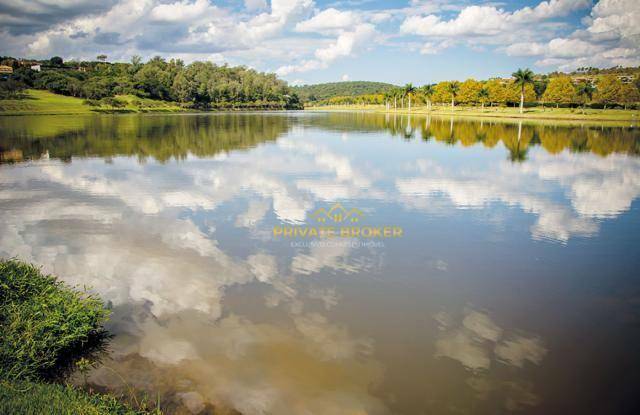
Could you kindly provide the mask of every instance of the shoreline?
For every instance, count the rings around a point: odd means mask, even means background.
[[[618,122],[630,122],[637,123],[640,119],[640,110],[595,110],[599,113],[586,113],[586,114],[567,112],[566,109],[546,108],[541,111],[537,108],[535,113],[526,111],[522,114],[510,111],[506,108],[500,108],[495,110],[483,109],[485,110],[465,108],[458,111],[435,109],[429,111],[422,107],[417,107],[409,112],[407,109],[387,110],[382,106],[308,106],[303,111],[316,112],[358,112],[382,114],[413,115],[425,116],[429,115],[438,116],[450,116],[476,118],[485,118],[519,120],[562,121]],[[603,111],[616,111],[608,114],[602,114]]]

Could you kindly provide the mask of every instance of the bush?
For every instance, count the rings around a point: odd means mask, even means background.
[[[0,414],[25,415],[54,414],[113,415],[130,415],[147,414],[147,411],[135,411],[120,403],[113,396],[98,394],[90,394],[68,385],[21,382],[14,382],[0,381]]]
[[[0,81],[0,98],[6,99],[7,98],[13,98],[18,96],[26,87],[22,82],[11,79],[4,81]]]
[[[0,379],[12,379],[45,380],[62,377],[80,357],[92,356],[102,348],[107,335],[102,326],[108,317],[108,311],[104,307],[102,301],[95,297],[68,287],[51,275],[43,275],[37,267],[15,260],[1,260],[0,265]]]
[[[100,101],[101,104],[107,106],[114,108],[122,108],[126,106],[126,102],[123,101],[116,98],[110,97],[105,97],[107,98],[102,98]]]

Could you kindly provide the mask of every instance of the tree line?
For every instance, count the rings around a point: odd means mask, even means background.
[[[93,100],[98,100],[119,95],[135,95],[139,97],[179,102],[187,107],[200,108],[237,108],[292,109],[301,108],[299,98],[289,87],[286,82],[277,78],[275,74],[259,72],[242,66],[236,67],[197,61],[187,65],[182,60],[176,59],[166,60],[160,57],[154,57],[144,64],[140,57],[134,56],[129,63],[106,63],[106,56],[100,55],[97,62],[63,62],[61,58],[54,57],[47,61],[40,71],[31,69],[30,66],[20,65],[20,61],[8,57],[0,58],[0,61],[13,63],[14,71],[6,80],[0,81],[0,88],[6,96],[26,88],[32,88],[48,90],[54,93]]]
[[[432,104],[461,105],[480,107],[510,105],[519,106],[521,111],[527,105],[578,106],[583,108],[587,106],[607,108],[616,106],[637,108],[640,101],[640,83],[637,76],[634,82],[624,82],[614,73],[599,75],[594,82],[581,81],[577,82],[570,76],[564,74],[553,76],[536,76],[530,69],[520,69],[512,74],[512,79],[492,79],[484,81],[468,79],[463,82],[455,81],[445,81],[435,84],[426,84],[419,88],[409,83],[403,87],[396,87],[384,93],[355,96],[336,96],[314,103],[318,105],[385,105],[387,109],[409,108],[413,105],[418,104],[425,105],[430,111]]]

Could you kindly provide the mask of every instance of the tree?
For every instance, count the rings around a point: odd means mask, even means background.
[[[496,103],[502,103],[506,102],[506,89],[503,83],[496,79],[493,79],[485,83],[485,87],[489,93],[489,101],[491,104]]]
[[[106,62],[107,58],[107,55],[103,54],[101,54],[97,56],[96,59],[101,62]]]
[[[411,99],[412,95],[416,92],[416,88],[410,83],[409,83],[404,86],[403,90],[404,96],[405,94],[408,98],[408,107],[409,113],[411,110]]]
[[[435,85],[434,89],[434,93],[432,98],[433,102],[444,103],[450,102],[450,94],[448,90],[449,82],[443,81]]]
[[[576,89],[576,94],[578,98],[583,104],[582,108],[582,112],[584,115],[584,110],[587,103],[592,99],[595,88],[591,84],[587,82],[583,82],[578,85]]]
[[[58,56],[55,56],[50,59],[50,64],[53,66],[57,67],[61,67],[63,64],[63,60],[62,58]]]
[[[640,102],[640,93],[638,89],[635,85],[628,83],[630,84],[622,84],[619,90],[619,102],[622,103],[625,109],[627,108],[627,105]]]
[[[525,86],[529,84],[534,84],[534,74],[531,70],[527,68],[528,69],[519,69],[511,75],[514,77],[514,83],[520,87],[520,113],[523,114],[525,91]]]
[[[12,98],[18,95],[22,91],[26,88],[25,84],[19,81],[13,79],[9,79],[0,83],[0,98],[4,99],[8,98]]]
[[[455,99],[458,92],[460,88],[460,83],[457,81],[452,81],[448,83],[447,88],[447,89],[451,96],[451,106],[453,110],[455,106]]]
[[[546,101],[556,103],[558,107],[560,103],[572,103],[575,92],[575,89],[568,75],[551,78],[551,79],[542,98]]]
[[[489,92],[486,88],[482,87],[478,92],[477,95],[477,99],[481,104],[482,111],[484,109],[485,103],[489,98]]]
[[[427,103],[428,111],[431,111],[431,99],[435,92],[435,85],[431,84],[425,84],[421,89],[421,91],[424,96]]]
[[[546,89],[548,82],[548,78],[547,80],[546,75],[545,74],[543,79],[534,81],[534,90],[536,95],[536,99],[540,100],[542,97]]]
[[[595,101],[599,103],[604,104],[604,108],[606,108],[608,104],[614,104],[618,102],[621,94],[620,93],[623,83],[614,75],[606,75],[599,80],[597,84],[595,96]]]
[[[460,90],[458,94],[458,101],[462,103],[471,104],[477,103],[478,93],[482,88],[482,84],[474,79],[468,79],[460,84]]]

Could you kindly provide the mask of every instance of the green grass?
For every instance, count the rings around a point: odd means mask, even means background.
[[[640,121],[640,110],[604,109],[586,109],[583,114],[582,109],[539,107],[525,108],[524,113],[520,114],[518,108],[510,107],[487,107],[483,109],[479,107],[467,107],[457,106],[453,110],[449,105],[444,106],[433,106],[431,112],[424,106],[412,107],[411,114],[453,115],[460,116],[506,118],[515,118],[549,120],[608,121]],[[307,106],[304,110],[333,111],[365,111],[385,113],[409,114],[407,108],[387,111],[384,105],[333,105],[329,106]]]
[[[42,274],[37,267],[15,260],[2,260],[0,264],[0,379],[21,379],[34,380],[58,378],[78,360],[90,352],[97,351],[106,338],[106,334],[102,326],[109,316],[100,299],[82,292],[68,288],[53,276]]]
[[[104,104],[96,106],[87,105],[83,99],[55,94],[45,90],[26,90],[19,99],[0,99],[0,115],[72,115],[108,112],[176,112],[186,110],[175,103],[142,98],[131,95],[122,95],[115,98],[125,105],[121,108],[115,108]]]
[[[103,351],[107,335],[102,326],[109,314],[101,300],[85,292],[68,287],[51,275],[45,275],[35,266],[16,260],[0,260],[0,414],[24,415],[57,414],[76,414],[115,415],[160,414],[159,408],[149,413],[144,408],[138,411],[120,403],[115,397],[109,395],[88,393],[76,387],[60,383],[74,369],[87,369],[97,362],[97,354]]]
[[[48,91],[36,90],[28,90],[23,93],[24,97],[19,99],[10,99],[0,100],[0,113],[4,115],[33,114],[88,114],[92,112],[90,106],[84,105],[82,99],[54,94]]]
[[[115,397],[102,394],[91,394],[70,385],[26,382],[14,382],[0,381],[0,414],[23,415],[42,415],[46,414],[67,415],[135,415],[147,414],[150,412],[134,410],[118,401]],[[160,413],[156,411],[151,413]]]

